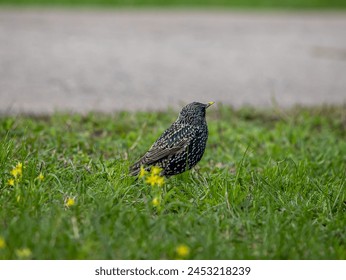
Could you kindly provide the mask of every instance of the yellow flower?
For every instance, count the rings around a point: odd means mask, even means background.
[[[2,249],[6,247],[6,243],[3,237],[0,236],[0,249]]]
[[[32,254],[31,250],[28,248],[23,248],[21,249],[17,249],[16,251],[16,255],[20,258],[24,259],[25,258],[30,258]]]
[[[15,178],[19,177],[21,175],[20,171],[16,168],[12,169],[10,173],[11,173],[11,175]]]
[[[190,248],[186,245],[182,244],[178,246],[177,245],[176,252],[179,257],[183,258],[188,256],[190,252]]]
[[[150,175],[150,176],[146,178],[145,182],[151,185],[152,186],[154,186],[156,184],[157,176],[155,175]]]
[[[21,177],[22,176],[22,172],[23,166],[21,162],[19,162],[16,166],[16,167],[12,169],[10,173],[11,173],[11,175],[15,178]]]
[[[162,176],[160,176],[160,174],[162,170],[162,168],[155,166],[154,165],[151,169],[150,176],[146,178],[146,183],[150,184],[152,186],[159,185],[157,186],[162,186],[164,183],[164,177]]]
[[[164,179],[163,177],[156,175],[152,174],[148,177],[147,177],[145,182],[151,185],[151,186],[155,186],[156,185],[160,186],[164,183]]]
[[[164,177],[158,176],[157,175],[158,179],[157,177],[156,182],[158,186],[162,186],[164,183]]]
[[[145,170],[143,166],[142,165],[140,169],[139,178],[140,178],[144,177],[148,172]]]
[[[152,201],[152,205],[155,207],[159,206],[160,205],[160,201],[158,197],[154,197]]]
[[[14,178],[13,180],[12,178],[8,180],[7,184],[10,186],[14,186],[15,183]]]
[[[19,170],[22,170],[22,166],[23,166],[21,162],[18,162],[17,166],[16,164],[16,168]]]
[[[40,173],[37,178],[38,180],[43,181],[44,179],[44,175],[41,173]]]
[[[70,207],[74,205],[75,203],[75,202],[74,198],[68,197],[65,202],[65,206],[68,207]]]
[[[162,169],[162,168],[155,166],[154,165],[151,169],[151,174],[154,175],[159,175],[161,173]]]

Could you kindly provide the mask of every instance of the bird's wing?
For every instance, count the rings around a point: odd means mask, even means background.
[[[169,156],[177,153],[184,150],[191,139],[195,133],[195,129],[190,125],[176,127],[173,125],[168,129],[166,130],[152,146],[146,154],[139,160],[133,166],[140,164],[141,165],[150,165],[155,163]]]

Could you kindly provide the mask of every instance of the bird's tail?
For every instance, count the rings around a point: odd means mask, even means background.
[[[137,176],[139,174],[141,165],[139,161],[135,163],[131,166],[130,166],[129,170],[129,174],[132,176]]]

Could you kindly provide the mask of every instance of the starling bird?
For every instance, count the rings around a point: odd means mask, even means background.
[[[193,102],[183,107],[176,121],[164,132],[144,155],[130,167],[130,174],[134,176],[139,174],[141,166],[148,169],[151,166],[157,166],[162,168],[161,176],[170,176],[179,174],[194,167],[201,159],[205,149],[208,136],[208,129],[205,116],[206,114],[206,109],[215,102],[210,102],[206,104],[197,102]]]

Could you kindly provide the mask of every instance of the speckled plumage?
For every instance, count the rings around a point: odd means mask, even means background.
[[[208,137],[208,129],[205,117],[206,108],[212,105],[215,102],[210,102],[206,104],[194,102],[183,107],[177,119],[157,140],[151,147],[148,152],[130,167],[130,174],[135,176],[138,175],[141,166],[147,167],[154,166],[162,167],[162,171],[161,175],[167,176],[176,175],[192,168],[199,162],[203,155]]]

